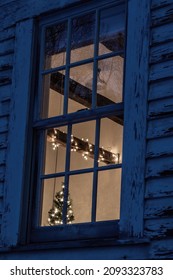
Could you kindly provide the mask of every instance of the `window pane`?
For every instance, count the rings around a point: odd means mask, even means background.
[[[73,125],[72,129],[71,144],[71,155],[70,168],[71,170],[75,170],[93,167],[94,163],[94,151],[95,131],[95,121],[91,121],[89,122],[81,123]]]
[[[124,49],[124,23],[125,23],[123,11],[119,8],[115,7],[103,10],[101,13],[100,18],[100,25],[99,46],[99,55],[100,55],[114,51],[119,51]]]
[[[116,122],[116,118],[114,116],[110,116],[110,118],[104,118],[101,120],[100,133],[100,143],[99,156],[98,163],[99,161],[99,166],[101,166],[109,164],[118,164],[122,162],[122,148],[123,130],[123,126],[119,124]]]
[[[43,81],[44,87],[43,101],[42,116],[44,118],[49,118],[54,116],[61,115],[63,114],[64,94],[64,85],[65,75],[65,71],[58,71],[58,72],[50,74],[44,76],[44,83]]]
[[[120,196],[121,176],[121,169],[112,169],[114,170],[100,171],[98,174],[98,183],[97,200],[96,221],[112,220],[119,219],[120,215]]]
[[[90,64],[87,64],[76,67],[70,69],[69,92],[69,100],[68,111],[69,113],[88,108],[90,108],[92,103],[92,91],[93,71],[93,63],[88,63]]]
[[[73,210],[74,216],[74,223],[90,222],[91,220],[92,191],[92,181],[93,177],[92,173],[86,173],[88,174],[75,175],[70,177],[69,186],[69,196],[71,197],[72,201]]]
[[[95,19],[95,15],[93,13],[89,14],[88,14],[81,17],[74,18],[72,22],[72,29],[71,48],[71,62],[82,60],[93,57],[94,49],[94,44],[93,46],[94,38]]]
[[[62,217],[63,197],[63,186],[64,178],[60,177],[61,178],[57,178],[47,179],[43,181],[43,187],[42,202],[41,221],[41,226],[45,226],[62,224]]]
[[[67,22],[63,22],[65,23],[60,23],[47,28],[46,30],[45,39],[46,40],[45,47],[45,67],[46,69],[53,68],[60,66],[65,65],[66,61],[66,56],[67,36]]]
[[[102,60],[101,59],[98,63],[97,85],[97,104],[98,106],[102,106],[109,105],[109,104],[122,102],[123,81],[123,66],[124,60],[121,56],[116,56],[114,57]]]
[[[59,127],[61,128],[51,129],[47,130],[46,134],[45,153],[44,173],[47,174],[51,174],[65,171],[66,148],[67,134],[67,127]]]

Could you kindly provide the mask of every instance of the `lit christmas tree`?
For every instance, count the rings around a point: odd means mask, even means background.
[[[50,226],[58,225],[63,224],[63,212],[64,194],[64,183],[62,183],[62,187],[61,191],[57,192],[53,201],[53,207],[49,210],[48,215],[48,222]],[[74,220],[74,217],[72,207],[72,201],[68,195],[67,206],[67,208],[66,223],[69,224]]]

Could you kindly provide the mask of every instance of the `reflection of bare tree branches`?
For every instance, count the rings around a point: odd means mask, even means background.
[[[45,49],[46,55],[52,55],[56,53],[61,53],[59,52],[65,51],[67,42],[67,24],[66,22],[64,23],[60,23],[60,24],[49,27],[46,30],[46,44]]]
[[[91,44],[93,44],[94,38],[94,32],[95,20],[95,16],[92,12],[92,14],[88,14],[84,16],[80,17],[74,18],[72,24],[72,33],[71,44],[71,48],[74,49]]]
[[[95,15],[94,14],[88,14],[81,17],[74,18],[72,22],[72,27],[71,48],[72,50],[89,45],[94,44]],[[46,40],[45,53],[49,56],[66,51],[67,41],[67,22],[63,22],[56,25],[51,26],[46,29]],[[124,33],[119,31],[120,32],[109,30],[110,27],[105,23],[103,23],[100,32],[100,42],[111,51],[123,50],[124,46]]]

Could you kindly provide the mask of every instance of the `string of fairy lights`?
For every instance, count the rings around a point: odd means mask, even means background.
[[[87,161],[90,158],[94,158],[94,148],[95,148],[93,144],[89,142],[89,140],[87,137],[86,139],[82,138],[80,139],[71,135],[71,152],[77,152],[81,153],[83,159]],[[120,154],[118,153],[114,153],[111,148],[107,149],[102,146],[99,150],[98,163],[103,162],[111,164],[119,164],[120,158]],[[67,136],[65,132],[62,132],[57,129],[55,129],[54,129],[52,134],[51,132],[51,142],[52,148],[53,150],[57,150],[60,146],[65,146],[66,144],[66,136]],[[64,134],[62,138],[62,140],[59,134],[59,133]]]

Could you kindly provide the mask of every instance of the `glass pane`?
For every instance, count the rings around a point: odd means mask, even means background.
[[[65,75],[65,71],[58,71],[58,72],[46,75],[44,77],[43,86],[44,84],[43,100],[42,117],[44,118],[48,118],[63,114],[64,94],[64,87]]]
[[[121,56],[116,56],[114,57],[102,60],[101,59],[98,63],[97,85],[97,104],[98,106],[102,106],[109,105],[109,104],[122,102],[123,82],[123,66],[124,60]]]
[[[112,7],[101,12],[100,19],[100,24],[99,45],[99,55],[100,55],[114,51],[119,51],[124,49],[124,31],[125,19],[124,14],[122,8]]]
[[[61,178],[57,178],[47,179],[43,181],[43,186],[42,203],[41,222],[41,226],[45,226],[62,224],[62,218],[63,198],[63,186],[64,178],[60,177]]]
[[[72,129],[71,144],[71,157],[70,168],[71,170],[75,170],[93,167],[94,163],[94,151],[95,131],[95,121],[88,121],[90,122],[86,122],[73,125]]]
[[[93,46],[94,39],[95,19],[95,15],[92,13],[80,17],[74,18],[72,22],[72,29],[71,48],[71,62],[82,60],[93,57],[94,49],[94,44]]]
[[[101,166],[109,164],[118,164],[122,162],[122,151],[123,131],[123,126],[117,123],[116,121],[116,117],[112,116],[109,117],[111,118],[104,118],[101,120],[100,133],[100,143],[99,156],[98,163],[99,161],[99,166]]]
[[[45,69],[54,68],[60,66],[65,65],[66,61],[66,56],[67,36],[67,22],[63,22],[65,23],[60,23],[56,25],[46,28],[45,41],[46,41],[45,46],[45,66],[44,64]]]
[[[65,171],[66,148],[67,132],[67,127],[59,127],[61,128],[52,129],[48,129],[46,133],[45,153],[44,173],[47,174],[51,174]]]
[[[121,179],[121,169],[112,169],[114,170],[100,171],[98,174],[98,183],[97,200],[96,221],[100,221],[111,220],[119,219],[120,215],[120,199]]]
[[[69,113],[84,109],[89,108],[91,107],[92,99],[92,91],[93,71],[93,63],[90,63],[76,67],[70,69],[69,91],[69,100],[68,111]]]
[[[91,220],[92,191],[92,181],[93,177],[91,172],[87,174],[75,175],[70,177],[69,186],[69,195],[72,200],[72,204],[74,216],[74,223],[90,222]]]

